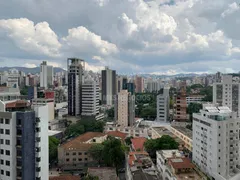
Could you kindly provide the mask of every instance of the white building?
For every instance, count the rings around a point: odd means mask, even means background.
[[[13,100],[20,99],[20,95],[21,96],[19,88],[14,88],[4,87],[0,87],[0,100],[3,101],[8,101]]]
[[[96,82],[92,80],[89,79],[85,81],[82,86],[82,115],[87,116],[95,116],[99,114],[99,108],[100,110],[99,103],[99,83]]]
[[[232,111],[237,112],[238,117],[240,114],[240,85],[239,87],[240,83],[238,82],[234,82],[231,75],[223,75],[222,78],[222,82],[216,83],[213,84],[213,102],[214,104],[218,103],[220,105],[229,107]]]
[[[3,85],[1,84],[7,83],[8,77],[8,72],[4,71],[6,72],[0,72],[0,85]]]
[[[147,92],[157,92],[163,88],[164,86],[165,85],[158,80],[148,80],[147,85]]]
[[[9,103],[0,102],[0,164],[0,179],[3,180],[30,179],[48,179],[49,174],[48,165],[49,167],[48,152],[48,119],[47,106],[39,107],[33,110],[32,110],[27,102],[21,101],[17,101]]]
[[[7,83],[7,87],[16,88],[20,87],[19,86],[19,71],[16,69],[10,69],[8,75]]]
[[[38,98],[34,99],[32,101],[32,106],[34,107],[38,107],[45,106],[47,105],[48,109],[47,107],[48,114],[47,112],[48,116],[48,120],[50,121],[54,120],[55,116],[55,108],[54,99],[53,99]]]
[[[163,91],[163,94],[159,94],[157,97],[157,121],[166,122],[169,120],[169,100],[170,102],[169,93],[169,88],[167,87],[165,87]]]
[[[54,78],[53,75],[54,73],[53,66],[48,66],[46,61],[43,61],[41,65],[40,66],[40,87],[46,88],[47,89],[48,87],[53,85]]]
[[[191,103],[202,103],[202,98],[203,100],[204,96],[198,95],[189,95],[191,96],[187,96],[186,99],[188,105]]]
[[[193,161],[200,167],[203,172],[217,180],[226,180],[230,179],[235,176],[240,170],[238,169],[239,161],[239,132],[240,120],[237,116],[236,112],[232,112],[228,107],[224,106],[219,106],[211,104],[204,104],[202,110],[198,113],[193,114]]]

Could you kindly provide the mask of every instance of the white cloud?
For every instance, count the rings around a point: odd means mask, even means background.
[[[239,4],[238,4],[235,2],[231,4],[229,4],[228,9],[225,10],[221,15],[224,19],[226,16],[231,14],[234,13],[234,12],[239,10],[240,8]]]
[[[28,68],[33,68],[37,67],[36,64],[35,64],[26,63],[22,66]]]
[[[81,27],[73,28],[68,30],[68,36],[62,38],[62,42],[65,50],[69,50],[78,54],[81,55],[84,53],[87,54],[91,54],[95,52],[96,54],[103,55],[108,55],[113,54],[118,52],[118,49],[116,45],[108,42],[104,40],[102,40],[101,36],[99,36],[89,31],[87,28],[80,26]]]
[[[59,56],[59,49],[62,45],[58,42],[58,38],[57,36],[54,32],[49,26],[50,25],[46,22],[42,22],[35,25],[33,24],[35,23],[25,18],[19,18],[21,19],[16,19],[0,20],[0,30],[4,31],[8,34],[7,35],[17,46],[19,48],[30,53],[41,55],[45,55],[53,57],[55,57]]]
[[[94,60],[103,61],[104,59],[102,57],[98,56],[93,56],[92,59]]]

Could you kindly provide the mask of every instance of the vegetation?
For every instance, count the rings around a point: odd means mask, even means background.
[[[97,176],[87,175],[87,176],[82,179],[84,180],[99,180],[99,177]]]
[[[124,165],[125,155],[126,148],[122,144],[120,140],[110,136],[109,135],[108,139],[101,144],[96,144],[91,147],[89,151],[93,158],[97,158],[95,159],[100,163],[103,159],[104,164],[111,167],[116,167],[117,170],[122,166]]]
[[[106,111],[107,115],[109,119],[114,119],[114,107],[111,108],[107,110]]]
[[[156,151],[161,150],[178,149],[179,144],[171,137],[167,135],[164,135],[160,138],[154,139],[150,139],[146,141],[144,145],[146,150],[152,158],[156,158]]]
[[[131,139],[134,137],[130,136],[132,137],[128,137],[125,139],[125,143],[128,145],[131,145],[132,144]]]
[[[76,123],[77,124],[72,124],[68,126],[65,132],[65,135],[68,137],[75,137],[80,135],[86,132],[103,132],[104,128],[105,122],[101,121],[97,121],[93,119],[81,119],[81,120]]]
[[[205,98],[202,100],[208,102],[212,102],[213,100],[213,90],[212,86],[208,86],[206,87],[201,89],[200,94],[201,95],[205,95]]]
[[[28,86],[23,87],[20,91],[20,94],[23,95],[28,95]]]
[[[197,113],[201,110],[199,109],[202,109],[202,104],[196,103],[190,103],[187,108],[187,112],[189,115],[189,119],[192,123],[193,113]]]
[[[49,137],[49,161],[50,163],[56,161],[58,157],[58,147],[59,143],[60,143],[58,139],[54,137]]]

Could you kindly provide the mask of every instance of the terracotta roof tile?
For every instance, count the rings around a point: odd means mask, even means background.
[[[108,134],[107,135],[115,137],[118,137],[122,139],[123,141],[126,137],[128,135],[119,131],[110,131],[106,133]]]
[[[49,177],[49,180],[80,180],[80,177],[78,176],[65,175],[61,176]]]
[[[136,151],[140,150],[141,151],[145,150],[144,149],[144,144],[146,140],[146,138],[142,137],[138,137],[140,138],[135,138],[131,139],[133,149]]]
[[[194,166],[191,162],[189,158],[169,158],[168,161],[171,166],[175,169],[183,169],[190,168],[194,168]]]
[[[30,106],[30,103],[26,102],[28,101],[22,100],[16,100],[18,101],[11,102],[6,104],[6,108],[11,108],[22,107],[26,107]]]
[[[66,143],[61,145],[60,147],[65,148],[63,149],[67,149],[72,148],[76,150],[76,149],[81,150],[79,149],[83,150],[87,150],[93,145],[89,143],[85,143],[85,142],[90,140],[91,139],[95,137],[100,137],[105,136],[105,134],[100,132],[88,132],[84,134],[77,137],[70,141]]]

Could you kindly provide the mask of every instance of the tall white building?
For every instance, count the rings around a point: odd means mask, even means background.
[[[163,94],[159,94],[157,97],[157,121],[166,122],[169,120],[169,109],[170,101],[169,92],[169,88],[167,87],[166,86],[163,90]]]
[[[120,126],[124,127],[133,126],[135,117],[135,99],[134,95],[130,95],[132,94],[127,91],[129,90],[121,90],[119,94],[118,92],[117,98],[115,100],[115,119]]]
[[[33,110],[30,108],[30,104],[25,101],[17,101],[9,103],[0,101],[0,180],[33,179],[39,180],[42,179],[48,179],[49,174],[48,165],[49,167],[48,152],[48,115],[47,111],[48,107],[46,106],[39,107]]]
[[[193,160],[200,168],[203,172],[217,180],[228,180],[234,177],[236,179],[240,179],[240,169],[238,169],[239,163],[239,132],[240,120],[237,116],[237,112],[233,112],[226,106],[219,106],[212,104],[204,104],[202,110],[198,113],[193,114]]]
[[[99,83],[96,82],[92,80],[89,79],[85,81],[82,86],[82,115],[87,116],[95,116],[99,114],[99,108],[100,110],[99,101]]]
[[[217,103],[220,105],[229,107],[232,111],[237,112],[238,117],[240,114],[240,83],[238,82],[234,82],[231,75],[223,75],[222,78],[222,82],[216,83],[213,84],[213,103]]]
[[[147,92],[157,92],[163,88],[164,86],[164,84],[159,81],[161,80],[149,80],[147,83]]]
[[[43,61],[41,65],[40,66],[40,87],[47,88],[48,88],[48,87],[53,85],[54,77],[54,73],[53,66],[48,66],[46,61]]]
[[[10,69],[8,75],[7,83],[7,87],[16,88],[20,87],[19,86],[19,71],[16,69]]]

